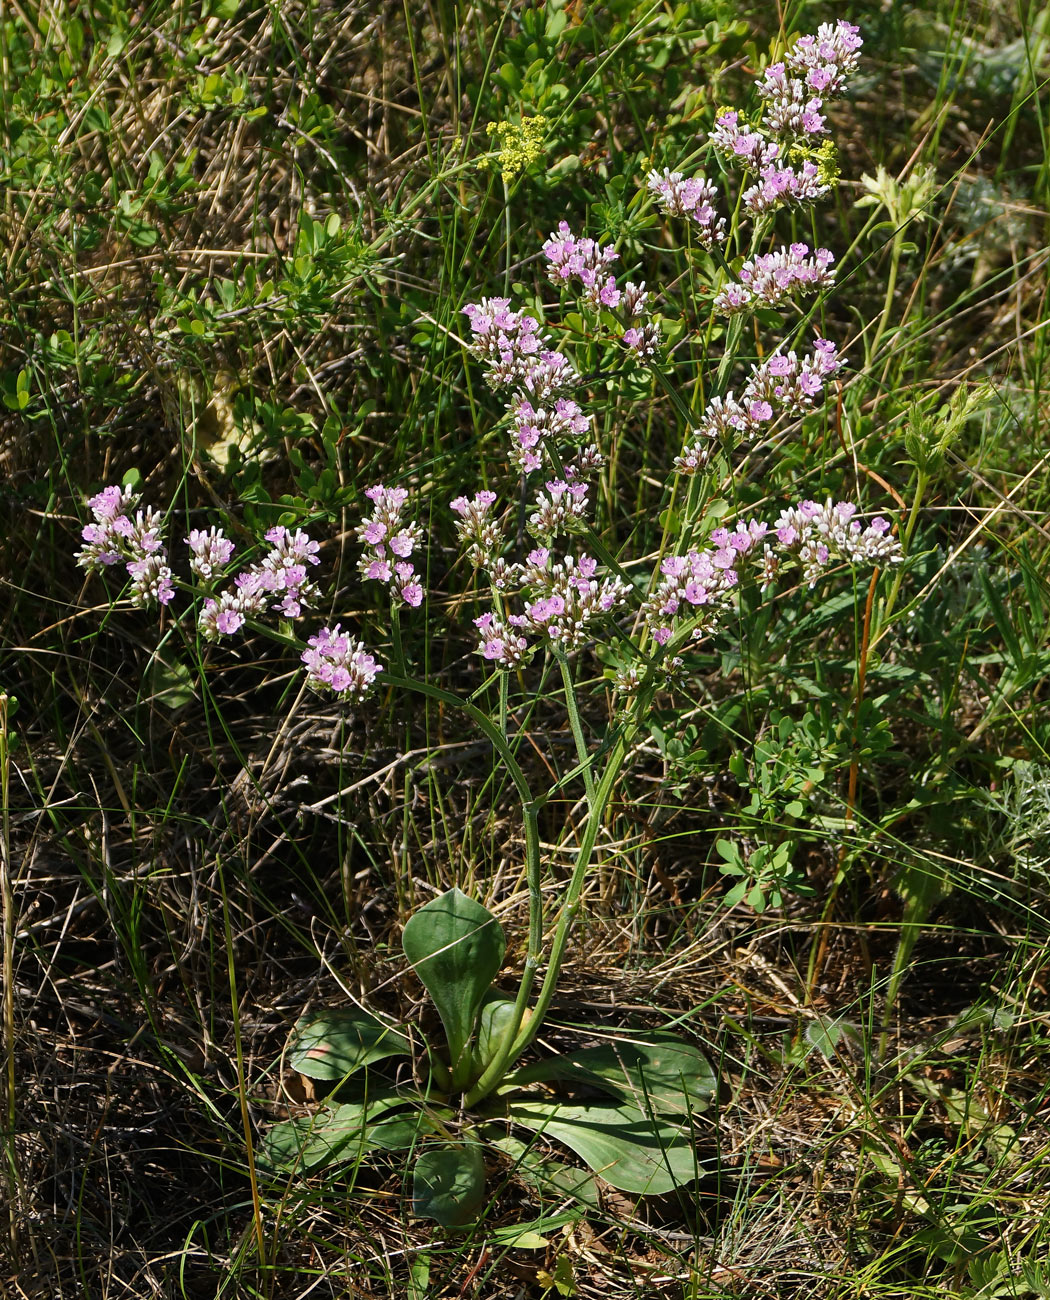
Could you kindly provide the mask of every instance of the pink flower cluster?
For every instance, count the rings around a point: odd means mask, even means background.
[[[480,302],[467,304],[463,309],[471,328],[471,351],[487,364],[487,380],[492,387],[517,387],[541,403],[576,382],[575,370],[563,355],[545,348],[546,336],[541,333],[538,320],[526,314],[509,310],[509,298],[482,298]]]
[[[780,407],[789,414],[799,414],[810,408],[821,394],[826,380],[837,373],[845,362],[834,343],[818,336],[814,340],[813,352],[799,359],[793,349],[785,353],[777,352],[759,364],[753,371],[744,392],[744,400],[763,400]]]
[[[569,553],[559,562],[553,562],[549,549],[540,546],[528,554],[522,573],[527,592],[523,625],[567,651],[579,648],[593,635],[595,625],[605,621],[614,610],[624,604],[630,590],[627,584],[616,576],[599,576],[597,561],[584,553],[577,558]]]
[[[772,584],[785,560],[801,566],[805,580],[812,586],[834,561],[879,566],[899,563],[903,556],[899,542],[890,534],[891,524],[879,516],[865,527],[856,517],[855,505],[828,500],[823,507],[809,500],[784,510],[772,526],[754,519],[740,521],[732,528],[716,528],[709,537],[710,546],[703,551],[691,550],[685,555],[667,557],[660,565],[660,581],[643,606],[643,612],[656,644],[665,646],[674,634],[677,619],[696,620],[691,635],[694,640],[706,635],[716,626],[718,612],[739,582],[741,561],[749,556],[757,566],[763,585]]]
[[[768,139],[761,130],[741,121],[736,110],[727,110],[716,117],[716,125],[709,138],[720,153],[751,171],[757,171],[759,179],[742,194],[744,205],[753,216],[785,204],[810,204],[827,193],[831,187],[821,181],[819,167],[809,160],[803,161],[798,169],[781,160],[781,145]]]
[[[509,454],[512,465],[526,475],[552,463],[547,446],[548,441],[556,445],[560,439],[578,443],[590,430],[590,419],[573,399],[560,398],[548,407],[535,407],[527,398],[521,398],[513,407],[512,441]]]
[[[533,652],[528,640],[514,625],[490,611],[474,619],[474,625],[481,637],[477,652],[487,660],[504,669],[514,669],[527,663]]]
[[[673,635],[675,618],[684,611],[689,618],[704,615],[692,632],[695,640],[712,630],[717,610],[740,580],[736,566],[739,558],[747,553],[764,535],[767,526],[761,523],[746,523],[731,534],[727,529],[717,529],[711,536],[711,546],[703,551],[692,549],[685,555],[665,557],[660,566],[661,579],[641,609],[657,645],[665,646]]]
[[[644,281],[639,284],[629,283],[624,286],[622,306],[623,313],[633,320],[642,321],[639,325],[632,324],[623,333],[622,342],[631,351],[641,358],[646,360],[656,355],[661,337],[659,324],[653,320],[646,319],[648,295]]]
[[[588,506],[587,496],[588,488],[587,484],[578,480],[569,481],[556,479],[546,482],[546,492],[539,492],[535,499],[535,509],[528,522],[528,532],[540,542],[547,544],[557,535],[565,533],[579,533],[585,531]]]
[[[124,563],[131,582],[131,600],[137,606],[147,606],[152,600],[166,606],[174,596],[172,574],[160,535],[162,517],[154,509],[135,510],[140,498],[130,490],[110,484],[88,502],[94,521],[82,529],[83,546],[76,556],[76,563],[90,572],[100,572],[102,568]]]
[[[665,169],[661,172],[651,170],[647,177],[647,189],[656,197],[663,212],[670,216],[688,217],[695,225],[694,237],[701,246],[709,249],[723,242],[725,237],[725,219],[718,216],[714,205],[719,189],[702,175],[687,179],[682,173]]]
[[[742,120],[737,110],[727,109],[717,115],[714,128],[708,135],[717,152],[748,170],[757,172],[763,167],[773,164],[780,155],[780,146],[769,140],[761,130]]]
[[[540,331],[539,322],[529,315],[509,310],[509,298],[482,298],[479,303],[472,303],[463,308],[472,332],[472,350],[479,358],[492,364],[512,358],[523,359],[539,356],[545,337]]]
[[[353,642],[349,635],[341,631],[341,625],[337,623],[333,628],[323,628],[315,635],[309,638],[308,647],[302,654],[301,659],[306,668],[308,684],[317,691],[328,690],[352,700],[362,700],[372,691],[377,675],[384,670],[361,642]]]
[[[831,266],[835,259],[830,250],[821,247],[811,256],[807,243],[798,242],[747,261],[741,267],[738,281],[726,285],[714,299],[715,310],[727,315],[746,310],[757,304],[773,307],[801,292],[825,289],[833,286],[835,276]]]
[[[821,177],[820,169],[797,142],[827,135],[826,117],[821,112],[826,99],[844,92],[849,75],[857,68],[862,41],[857,27],[845,21],[821,25],[816,36],[801,36],[782,59],[768,66],[756,87],[765,104],[760,125],[745,123],[735,110],[721,111],[709,138],[721,156],[758,175],[757,181],[742,193],[743,203],[753,216],[786,204],[810,204],[826,194],[830,187]]]
[[[198,619],[199,630],[205,639],[212,640],[238,632],[248,618],[261,616],[269,609],[293,620],[320,596],[319,589],[308,577],[308,566],[317,566],[319,545],[300,529],[292,531],[282,526],[274,526],[264,536],[272,544],[262,561],[237,574],[233,587],[205,600]],[[221,555],[230,544],[221,538],[216,550]],[[197,555],[191,540],[191,568]]]
[[[745,207],[755,216],[779,206],[790,204],[807,205],[814,203],[830,191],[830,185],[821,180],[819,167],[813,162],[806,159],[796,168],[790,165],[771,164],[761,168],[758,181],[743,192],[742,196]]]
[[[833,342],[817,337],[814,342],[814,352],[799,359],[794,351],[773,354],[754,369],[739,399],[731,393],[709,400],[700,425],[692,431],[689,442],[675,462],[676,469],[685,474],[692,474],[705,467],[715,444],[721,440],[730,447],[741,439],[752,440],[767,433],[781,413],[798,414],[811,407],[822,392],[826,379],[835,374],[843,363]]]
[[[548,277],[554,284],[563,285],[575,279],[584,286],[583,303],[592,308],[620,309],[627,317],[640,319],[644,316],[647,296],[644,285],[626,284],[622,290],[617,287],[614,277],[605,273],[605,268],[618,258],[613,245],[602,247],[593,239],[574,236],[567,222],[562,221],[543,246],[543,251],[548,263]],[[646,321],[639,325],[632,325],[623,332],[622,341],[626,347],[644,359],[655,356],[661,335],[656,322]]]
[[[548,264],[548,277],[555,285],[564,285],[577,278],[584,287],[584,301],[593,308],[605,307],[614,309],[620,305],[622,295],[613,276],[606,273],[606,268],[619,258],[612,244],[602,247],[590,238],[574,236],[567,222],[562,221],[541,248]]]
[[[535,648],[530,635],[573,649],[588,639],[585,631],[598,617],[606,617],[621,597],[618,580],[598,576],[595,560],[568,555],[555,564],[546,548],[557,534],[584,532],[589,508],[587,479],[604,463],[598,445],[585,441],[591,429],[590,418],[573,399],[557,395],[560,384],[538,373],[529,360],[543,343],[537,329],[527,328],[529,353],[523,361],[506,340],[521,335],[520,317],[507,311],[506,299],[483,299],[465,309],[476,337],[474,351],[490,364],[489,379],[513,386],[510,461],[524,476],[543,470],[552,475],[534,497],[527,530],[543,546],[532,554],[529,564],[510,563],[502,554],[505,537],[492,514],[496,495],[486,491],[453,500],[449,508],[457,515],[456,532],[472,564],[485,571],[494,593],[518,592],[526,612],[507,615],[502,596],[497,594],[495,608],[475,619],[482,657],[506,670],[529,660]],[[622,337],[625,344],[644,354],[655,349],[659,334],[656,324],[643,320],[647,295],[644,284],[626,284],[621,291],[606,268],[617,258],[614,249],[575,235],[564,221],[544,245],[550,279],[557,284],[580,283],[585,305],[616,310],[642,327],[631,326]],[[558,353],[539,354],[550,372],[576,379],[570,363]],[[542,554],[543,571],[534,562]]]
[[[461,495],[450,502],[450,509],[459,517],[455,522],[457,537],[461,545],[466,546],[468,558],[476,568],[487,567],[496,555],[503,542],[503,536],[498,524],[491,517],[491,510],[497,499],[495,492],[484,490],[477,493],[471,500]]]
[[[807,86],[818,93],[830,97],[840,95],[845,91],[848,77],[856,70],[863,41],[857,26],[840,19],[834,26],[829,23],[820,24],[816,35],[805,35],[799,38],[785,57],[785,64],[791,72],[804,77]]]
[[[759,94],[768,102],[764,116],[765,125],[775,134],[781,136],[808,136],[826,134],[826,120],[820,112],[822,99],[814,95],[803,81],[790,77],[783,61],[768,66],[757,86]]]
[[[856,505],[844,502],[833,503],[829,498],[823,505],[807,500],[782,512],[773,525],[779,546],[801,564],[806,581],[813,586],[832,560],[837,559],[853,564],[866,563],[875,566],[899,563],[902,558],[900,543],[890,534],[891,525],[886,519],[876,516],[866,528],[856,518]],[[767,561],[767,581],[775,575],[776,568]]]
[[[578,557],[567,555],[559,562],[552,562],[550,550],[543,547],[531,551],[516,575],[524,588],[524,612],[503,617],[489,612],[474,620],[479,635],[478,654],[503,669],[513,669],[526,662],[535,649],[527,634],[538,637],[566,652],[581,648],[595,633],[596,625],[606,621],[612,612],[624,603],[629,591],[628,585],[618,578],[599,575],[597,561],[585,554]]]
[[[624,331],[622,338],[624,345],[642,359],[647,360],[655,356],[658,352],[661,336],[659,326],[655,321],[648,321],[639,327],[631,326]]]
[[[309,567],[317,565],[319,545],[302,530],[276,526],[264,534],[271,547],[261,561],[238,574],[231,587],[204,600],[197,622],[202,636],[209,641],[236,633],[249,618],[271,610],[293,619],[320,593],[307,576]],[[77,554],[77,562],[91,572],[124,562],[132,581],[133,600],[140,605],[154,599],[166,605],[175,594],[160,537],[161,515],[152,509],[134,512],[139,498],[129,490],[110,485],[88,502],[95,520],[83,529],[84,546]],[[310,686],[354,700],[366,697],[383,667],[336,624],[311,637],[301,657]],[[235,547],[219,528],[193,529],[186,539],[192,574],[208,587],[231,560]],[[377,506],[376,516],[388,524],[395,520],[405,502],[401,491],[375,488],[369,494]],[[393,554],[408,554],[419,540],[418,530],[412,526],[395,528],[387,539]],[[410,580],[405,578],[400,595],[413,604]]]
[[[206,583],[210,583],[229,562],[234,552],[234,543],[226,537],[221,529],[213,527],[208,531],[196,529],[191,531],[185,541],[190,550],[190,567],[194,575]]]
[[[407,490],[376,485],[366,490],[364,495],[374,504],[373,512],[356,528],[356,538],[366,547],[357,567],[362,577],[389,585],[396,599],[415,608],[421,605],[425,593],[410,557],[422,539],[422,530],[417,524],[403,522],[402,515],[409,496]]]

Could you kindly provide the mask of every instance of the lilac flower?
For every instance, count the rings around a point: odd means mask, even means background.
[[[489,612],[474,621],[480,635],[478,651],[483,657],[503,668],[517,667],[533,653],[527,633],[568,653],[583,646],[625,601],[631,588],[618,577],[599,574],[597,562],[586,554],[576,557],[570,554],[553,563],[548,547],[539,547],[530,552],[525,564],[517,567],[515,575],[522,585],[523,613],[500,618]]]
[[[527,526],[529,533],[538,540],[546,544],[555,536],[561,533],[577,533],[584,530],[588,505],[586,484],[578,481],[552,480],[546,483],[546,491],[538,494],[535,501],[536,509],[529,519]]]
[[[768,66],[757,87],[759,94],[768,101],[763,118],[764,125],[774,134],[780,136],[816,136],[826,133],[826,121],[819,111],[822,106],[821,98],[812,94],[812,88],[800,79],[790,77],[783,61]]]
[[[341,631],[341,625],[337,623],[333,628],[323,628],[308,640],[308,647],[300,657],[306,667],[308,685],[319,691],[329,689],[334,693],[356,701],[363,699],[372,691],[377,675],[384,669],[365,648],[362,642],[353,642],[349,635]]]
[[[754,216],[780,206],[792,204],[800,205],[812,203],[830,192],[830,185],[820,180],[820,168],[811,161],[805,159],[798,168],[773,162],[760,168],[760,180],[744,191],[742,196],[744,204]]]
[[[137,606],[146,606],[154,600],[163,605],[170,603],[174,595],[173,578],[160,535],[163,518],[155,509],[136,510],[133,520],[131,514],[140,499],[131,490],[110,484],[88,502],[95,521],[82,528],[83,547],[76,554],[76,563],[91,573],[123,562],[131,582],[131,600]]]
[[[696,224],[695,238],[702,247],[711,248],[723,242],[725,237],[725,219],[718,216],[713,204],[718,196],[718,190],[714,183],[701,176],[687,178],[681,173],[665,169],[662,173],[652,170],[647,175],[647,187],[656,197],[663,211],[669,216],[686,216]]]
[[[175,597],[171,570],[158,553],[144,553],[138,558],[127,561],[126,568],[131,580],[131,600],[136,606],[143,607],[155,600],[162,605],[166,605]]]
[[[561,440],[577,441],[589,431],[590,419],[572,399],[559,398],[550,406],[535,406],[527,398],[521,398],[512,409],[514,419],[512,426],[513,439],[510,449],[511,463],[522,472],[528,474],[553,463],[544,445],[548,441],[555,446]]]
[[[281,597],[271,608],[289,618],[299,618],[303,608],[314,602],[320,593],[316,585],[307,580],[307,565],[318,565],[319,544],[299,528],[293,532],[281,526],[275,526],[264,535],[271,544],[271,549],[264,557],[260,566],[248,570],[248,576],[257,578],[254,590],[271,592]],[[247,575],[239,575],[238,582]]]
[[[859,52],[863,42],[857,26],[840,19],[833,27],[830,23],[821,24],[815,36],[806,35],[799,38],[785,57],[785,65],[791,72],[804,77],[807,87],[830,98],[843,93],[848,78],[856,69],[859,63]]]
[[[236,604],[230,606],[247,615],[254,616],[262,614],[266,609],[268,595],[276,590],[278,581],[276,574],[259,566],[253,566],[249,569],[238,573],[234,580],[234,588],[232,592],[222,593],[222,596],[230,595]]]
[[[890,533],[890,522],[878,516],[865,528],[855,517],[857,507],[847,502],[832,503],[830,497],[823,506],[809,500],[784,510],[773,525],[779,546],[802,566],[804,577],[811,588],[834,559],[854,564],[886,565],[899,563],[903,557],[900,544]]]
[[[758,92],[766,102],[762,125],[774,135],[789,140],[793,138],[807,139],[826,134],[826,120],[821,111],[825,100],[837,96],[845,90],[848,76],[857,68],[861,43],[858,28],[841,20],[837,25],[822,24],[816,36],[811,35],[800,37],[781,61],[769,65],[758,83]]]
[[[562,354],[546,350],[540,356],[537,362],[528,368],[521,378],[520,389],[535,401],[542,404],[571,387],[577,382],[578,375],[571,361]]]
[[[573,235],[567,222],[562,221],[544,244],[542,250],[548,264],[548,277],[555,285],[563,285],[576,278],[584,285],[584,301],[591,307],[617,308],[622,296],[613,276],[606,273],[606,268],[618,258],[615,249],[611,244],[602,248],[592,239],[582,237],[578,239]]]
[[[395,583],[395,590],[402,600],[411,607],[418,608],[422,603],[424,595],[424,590],[414,571],[414,566],[409,563],[400,563],[394,565]]]
[[[387,488],[380,484],[366,490],[365,495],[373,504],[373,512],[357,528],[356,535],[366,548],[358,563],[359,574],[366,579],[379,581],[391,586],[395,599],[416,608],[423,602],[424,590],[409,558],[421,542],[422,530],[417,524],[404,522],[402,515],[409,494],[404,488]]]
[[[643,359],[648,359],[656,355],[659,349],[660,335],[660,328],[658,323],[651,321],[645,323],[641,328],[631,327],[624,331],[622,341],[627,348]]]
[[[727,109],[718,114],[713,131],[708,136],[718,153],[727,161],[751,171],[758,171],[773,164],[780,157],[780,146],[767,138],[761,130],[741,121],[737,111]]]
[[[735,566],[736,550],[728,545],[699,551],[692,548],[686,555],[666,557],[660,568],[661,578],[643,605],[641,610],[658,645],[665,645],[673,635],[675,619],[681,614],[691,619],[704,610],[693,634],[697,639],[715,626],[717,612],[739,580]]]
[[[566,652],[585,644],[594,634],[595,625],[607,622],[612,612],[623,604],[630,590],[627,584],[616,576],[599,576],[597,562],[585,553],[577,558],[568,553],[559,563],[550,564],[548,552],[542,566],[534,565],[527,570],[529,599],[525,606],[526,625]]]
[[[835,374],[842,366],[843,360],[834,343],[817,336],[814,341],[813,352],[799,359],[793,351],[774,354],[754,369],[744,392],[744,399],[764,399],[790,414],[799,414],[810,408],[823,389],[825,380]]]
[[[510,311],[508,298],[484,298],[478,303],[469,304],[462,310],[468,318],[472,334],[471,350],[481,359],[492,363],[535,356],[541,351],[545,336],[540,331],[538,321],[524,313]]]
[[[476,568],[487,567],[495,556],[503,541],[502,533],[497,523],[490,518],[490,512],[497,499],[496,494],[490,491],[480,491],[471,499],[461,496],[450,502],[450,507],[459,517],[455,522],[457,537],[461,545],[466,545],[468,558]]]
[[[565,464],[564,469],[565,479],[570,482],[578,482],[596,475],[606,462],[605,458],[596,443],[590,443],[579,449],[573,461]]]
[[[820,248],[811,257],[809,247],[806,243],[794,243],[789,246],[744,262],[739,273],[739,283],[728,284],[714,299],[715,309],[727,315],[744,310],[757,304],[773,307],[802,291],[826,289],[834,284],[834,272],[830,269],[835,257],[828,249]]]
[[[566,358],[545,348],[546,336],[540,331],[539,322],[528,314],[509,311],[509,298],[484,298],[478,303],[468,304],[463,310],[470,323],[472,334],[471,351],[487,364],[487,380],[491,387],[518,387],[541,402],[572,385],[576,379],[575,371]]]
[[[320,590],[307,576],[307,566],[319,565],[319,544],[300,529],[292,530],[275,525],[264,536],[272,544],[262,560],[237,574],[232,587],[205,601],[198,617],[198,630],[207,641],[234,634],[242,628],[248,618],[259,618],[269,609],[289,619],[296,619],[320,597]],[[193,563],[202,557],[205,565],[226,564],[232,553],[233,545],[214,528],[210,534],[192,533],[188,542],[193,552],[191,567],[203,578],[209,577]]]
[[[709,138],[723,159],[757,175],[757,180],[742,193],[743,203],[753,217],[785,205],[812,204],[830,190],[826,175],[813,159],[814,151],[809,143],[827,134],[827,122],[822,110],[825,100],[844,91],[848,75],[857,68],[861,43],[857,28],[844,21],[834,25],[822,24],[816,36],[802,36],[781,60],[767,66],[756,88],[765,102],[760,126],[742,121],[736,110],[720,110]],[[825,152],[823,147],[815,153],[819,159]]]
[[[772,526],[761,520],[743,519],[732,528],[717,528],[709,535],[709,548],[663,559],[658,579],[641,609],[657,645],[667,645],[681,620],[693,621],[692,639],[710,634],[740,580],[743,563],[757,566],[763,586],[771,584],[785,560],[799,564],[811,587],[833,561],[879,566],[899,563],[903,556],[899,542],[890,535],[890,523],[878,516],[865,528],[855,517],[857,507],[844,501],[833,504],[830,499],[822,506],[807,500],[783,511]]]
[[[515,628],[491,613],[486,613],[473,621],[479,635],[478,653],[487,660],[504,669],[514,669],[526,663],[532,652],[527,639]]]
[[[684,451],[675,461],[675,468],[686,474],[692,474],[706,467],[715,444],[720,440],[730,445],[742,440],[751,440],[766,433],[771,421],[783,413],[797,415],[810,408],[822,391],[826,379],[835,374],[843,362],[834,344],[818,337],[814,342],[814,351],[800,360],[794,352],[774,354],[754,369],[739,400],[732,393],[711,399],[699,426],[693,430]]]
[[[190,566],[193,573],[204,582],[210,582],[215,576],[217,571],[223,568],[230,560],[234,551],[234,543],[225,537],[221,529],[213,527],[208,531],[193,529],[185,540],[191,551]]]
[[[89,501],[89,505],[98,524],[111,523],[120,516],[125,515],[136,505],[139,498],[129,487],[121,488],[115,485],[109,485]]]
[[[245,624],[245,612],[239,594],[228,589],[216,598],[209,598],[205,601],[198,619],[198,627],[201,634],[208,641],[215,641],[221,636],[227,636],[235,633]]]

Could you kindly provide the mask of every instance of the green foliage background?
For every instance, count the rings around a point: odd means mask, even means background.
[[[140,3],[54,3],[0,10],[0,557],[4,690],[18,701],[3,729],[5,908],[13,975],[6,1020],[7,1281],[14,1294],[196,1296],[605,1294],[715,1296],[753,1279],[774,1295],[1047,1295],[1046,937],[1050,866],[1047,541],[1047,8],[1036,3],[796,4],[660,3]],[[397,983],[399,930],[414,907],[453,883],[494,905],[517,953],[523,919],[514,800],[470,729],[386,692],[354,717],[299,693],[294,657],[255,637],[233,651],[184,642],[73,565],[87,495],[122,480],[169,513],[169,539],[223,516],[243,546],[274,522],[299,523],[321,539],[329,609],[382,649],[390,631],[358,581],[352,531],[372,482],[411,486],[431,535],[428,606],[404,630],[412,667],[468,691],[480,684],[446,502],[507,479],[500,459],[502,406],[464,350],[462,306],[501,292],[590,347],[543,281],[538,246],[559,221],[616,243],[623,266],[659,294],[682,400],[697,412],[707,384],[703,266],[640,198],[649,167],[700,169],[717,107],[740,102],[775,39],[842,16],[862,25],[865,55],[850,98],[832,111],[843,181],[811,229],[785,221],[778,234],[828,245],[842,262],[820,329],[846,346],[853,373],[792,441],[748,461],[732,485],[732,508],[774,513],[791,498],[844,495],[912,530],[894,616],[856,688],[868,585],[753,609],[698,656],[690,688],[660,705],[637,773],[623,788],[553,1034],[615,1031],[619,1006],[680,1022],[715,1050],[728,1086],[697,1195],[642,1208],[606,1198],[588,1240],[566,1237],[508,1169],[482,1226],[454,1243],[403,1216],[395,1165],[351,1199],[332,1181],[251,1192],[240,1117],[258,1131],[288,1102],[275,1061],[298,1013],[351,995],[410,1020],[418,989]],[[613,383],[597,342],[590,349],[610,549],[637,558],[655,552],[684,417],[647,375]],[[563,708],[551,686],[527,717],[538,772],[568,770]],[[927,182],[911,211],[856,207],[879,169]],[[552,880],[571,864],[567,801],[549,812]],[[543,116],[542,152],[500,155],[524,118]],[[505,1230],[535,1220],[529,1250]]]

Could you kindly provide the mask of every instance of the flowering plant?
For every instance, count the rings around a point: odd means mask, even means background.
[[[360,577],[388,588],[392,612],[394,671],[338,623],[311,634],[301,656],[310,687],[358,704],[382,681],[459,709],[473,720],[495,748],[521,800],[530,913],[525,963],[513,997],[496,987],[506,948],[502,928],[489,910],[455,888],[416,911],[403,930],[405,955],[437,1005],[447,1038],[444,1049],[426,1044],[426,1071],[407,1089],[389,1074],[389,1062],[413,1051],[409,1035],[364,1013],[331,1013],[296,1027],[291,1064],[333,1088],[335,1104],[311,1117],[273,1126],[264,1151],[272,1167],[309,1167],[427,1141],[415,1172],[416,1209],[452,1225],[470,1220],[481,1200],[484,1174],[478,1147],[497,1120],[557,1136],[612,1184],[636,1193],[665,1190],[696,1176],[689,1121],[713,1095],[716,1077],[701,1053],[664,1033],[518,1066],[549,1011],[606,813],[656,697],[688,673],[690,650],[725,627],[744,594],[771,592],[785,576],[811,589],[837,569],[894,565],[903,555],[886,518],[863,519],[853,502],[800,500],[762,517],[747,512],[731,520],[717,484],[733,477],[737,452],[786,436],[792,422],[816,407],[845,362],[834,341],[791,338],[769,349],[741,376],[743,324],[761,309],[791,307],[834,286],[833,253],[798,241],[768,248],[778,212],[810,206],[830,191],[836,177],[823,107],[848,84],[862,44],[856,27],[841,21],[800,39],[758,79],[762,111],[754,121],[731,109],[719,110],[708,142],[727,173],[742,172],[737,205],[726,204],[716,181],[667,169],[649,172],[645,191],[668,218],[688,221],[691,241],[717,268],[711,301],[714,316],[725,319],[724,350],[702,412],[683,437],[672,492],[685,495],[655,559],[618,557],[608,550],[594,521],[597,480],[606,459],[586,404],[587,383],[569,352],[555,349],[542,321],[502,297],[484,297],[464,307],[469,348],[509,410],[506,460],[519,477],[519,503],[488,488],[448,502],[456,534],[482,593],[472,622],[476,653],[496,674],[498,699],[490,713],[442,686],[406,675],[400,648],[399,611],[421,606],[426,594],[413,559],[424,541],[405,487],[370,486],[364,494],[373,508],[357,529]],[[194,585],[175,580],[160,539],[160,517],[117,486],[95,496],[79,562],[91,570],[124,563],[135,603],[171,604],[177,586],[198,591],[197,625],[207,641],[230,637],[274,614],[295,621],[317,602],[318,544],[299,529],[276,526],[265,535],[271,549],[220,589],[234,549],[218,528],[187,537]],[[645,284],[616,279],[617,247],[579,235],[563,220],[542,246],[548,279],[587,322],[588,335],[674,391],[658,305]],[[544,793],[533,789],[519,761],[508,709],[509,680],[539,657],[559,672],[577,764]],[[544,912],[539,812],[558,792],[578,781],[584,792],[574,863],[551,927]],[[584,726],[582,661],[589,647],[615,639],[614,714],[600,745],[590,744]],[[533,1088],[568,1081],[582,1081],[603,1093],[602,1100],[570,1104]],[[782,871],[789,854],[783,844],[755,851],[753,872]],[[482,1120],[450,1140],[451,1099]],[[744,877],[731,896],[760,902],[734,849],[726,873]]]

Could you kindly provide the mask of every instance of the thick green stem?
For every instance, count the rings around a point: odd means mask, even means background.
[[[622,736],[613,751],[595,793],[594,801],[590,806],[574,869],[565,894],[558,923],[552,943],[544,979],[530,1018],[519,1027],[514,1037],[505,1039],[501,1051],[485,1070],[463,1100],[469,1109],[498,1087],[511,1064],[533,1040],[540,1028],[551,1003],[563,961],[570,930],[579,910],[584,884],[604,812],[612,793],[628,749],[627,738]]]
[[[600,779],[593,786],[592,757],[587,752],[567,666],[564,670],[571,723],[577,740],[581,774],[592,776],[593,796],[588,798],[588,814],[573,871],[564,897],[543,981],[530,1017],[524,1018],[541,958],[543,923],[538,813],[545,800],[535,798],[505,735],[482,710],[450,691],[427,683],[390,673],[385,679],[387,685],[421,694],[463,711],[475,722],[499,754],[520,797],[523,811],[530,912],[529,936],[525,967],[515,1001],[514,1014],[499,1050],[464,1097],[464,1104],[471,1108],[498,1087],[513,1062],[535,1038],[552,1001],[573,922],[578,915],[587,873],[606,811],[626,758],[660,680],[660,662],[653,660],[634,700],[633,715],[623,726],[611,749]],[[699,620],[694,618],[684,624],[659,657],[673,654],[691,639],[692,630]]]
[[[898,231],[894,236],[891,249],[891,262],[883,308],[875,334],[870,347],[867,352],[867,360],[869,364],[876,354],[880,342],[886,329],[892,308],[903,242],[903,231]]]
[[[578,761],[581,767],[591,818],[594,814],[595,790],[592,768],[592,759],[587,748],[567,656],[564,651],[559,649],[552,651],[560,669],[565,690],[567,711],[576,749]]]
[[[649,706],[660,680],[660,665],[652,661],[635,699],[632,718],[626,722],[612,748],[588,809],[588,817],[580,843],[575,866],[566,890],[543,981],[529,1020],[519,1028],[513,1041],[506,1040],[499,1054],[488,1066],[464,1098],[467,1108],[476,1105],[499,1086],[511,1065],[531,1043],[541,1027],[554,995],[572,926],[579,911],[586,878],[605,813],[642,720],[647,716]],[[663,655],[673,655],[691,639],[692,631],[700,619],[693,619],[684,624],[663,651]],[[533,972],[527,972],[531,986]]]

